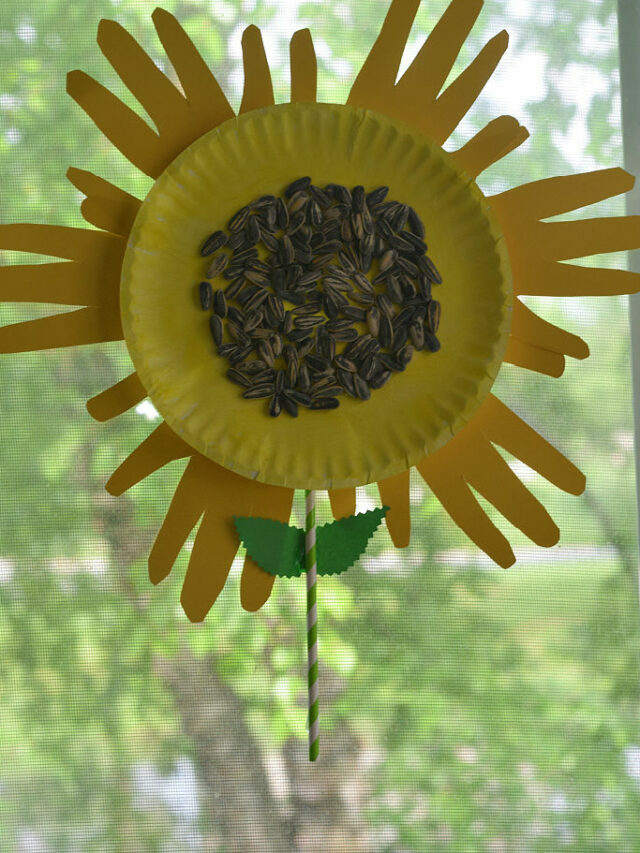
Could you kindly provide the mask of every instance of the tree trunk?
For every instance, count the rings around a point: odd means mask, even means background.
[[[245,723],[243,705],[231,689],[218,678],[210,660],[198,657],[183,649],[175,658],[159,660],[158,669],[174,695],[185,733],[194,743],[196,764],[206,801],[203,805],[210,815],[212,827],[219,833],[221,848],[230,853],[296,853],[292,822],[281,815],[278,804],[272,796],[260,752]]]

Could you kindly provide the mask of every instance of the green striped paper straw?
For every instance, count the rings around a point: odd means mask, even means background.
[[[318,670],[317,623],[317,578],[315,495],[314,490],[306,490],[305,495],[306,510],[305,517],[305,560],[307,591],[307,639],[308,655],[309,753],[309,761],[315,761],[319,754],[319,703]]]

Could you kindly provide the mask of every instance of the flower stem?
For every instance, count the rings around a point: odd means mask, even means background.
[[[307,639],[308,657],[309,757],[310,761],[315,761],[319,753],[319,705],[318,672],[317,617],[317,578],[315,495],[314,490],[306,490],[305,495],[306,500],[305,513],[305,560],[307,591]]]

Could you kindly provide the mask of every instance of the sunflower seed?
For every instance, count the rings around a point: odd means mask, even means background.
[[[353,206],[356,211],[360,213],[362,212],[365,200],[365,191],[363,185],[359,185],[354,187],[352,193],[352,200]]]
[[[269,368],[267,368],[262,371],[258,373],[253,376],[253,383],[256,385],[262,385],[266,383],[274,383],[274,389],[275,385],[276,370]]]
[[[420,272],[418,279],[418,292],[423,300],[431,300],[431,282],[429,278],[424,274]]]
[[[389,189],[387,186],[381,186],[368,193],[366,196],[366,201],[368,206],[371,207],[374,205],[382,203],[385,199],[388,193]]]
[[[228,308],[225,293],[223,290],[216,290],[213,295],[213,310],[218,316],[224,319],[227,315]]]
[[[253,245],[259,242],[261,235],[261,231],[257,217],[249,217],[249,218],[245,227],[245,231],[247,238],[247,242]]]
[[[295,324],[295,328],[300,329],[312,329],[324,323],[325,319],[321,316],[308,314],[306,315],[300,315],[296,317]]]
[[[398,254],[396,261],[397,267],[409,276],[415,278],[418,274],[418,269],[417,265],[404,256]]]
[[[391,345],[391,349],[396,352],[407,342],[409,335],[407,327],[401,324],[394,332],[392,341]]]
[[[284,189],[284,197],[289,198],[299,191],[308,190],[311,184],[311,178],[307,176],[296,179]]]
[[[352,294],[352,299],[362,305],[369,306],[373,304],[375,298],[373,293],[356,292]]]
[[[315,200],[312,199],[307,206],[307,220],[312,227],[317,228],[321,226],[323,221],[323,214],[321,209]]]
[[[285,389],[283,394],[291,400],[300,405],[308,407],[311,405],[311,398],[309,394],[305,392],[293,389]]]
[[[236,368],[230,368],[226,373],[227,378],[228,378],[233,382],[247,388],[251,387],[252,383],[250,378],[246,375]]]
[[[313,400],[309,408],[312,410],[327,410],[339,408],[339,400],[334,397],[321,397]]]
[[[208,268],[206,275],[208,279],[214,278],[224,271],[229,262],[229,257],[224,254],[218,254],[212,261]]]
[[[335,357],[334,362],[337,368],[349,372],[357,372],[357,367],[355,363],[342,354],[340,354]]]
[[[443,280],[439,272],[431,259],[427,256],[422,256],[421,259],[425,268],[422,270],[433,283],[437,285],[442,283]]]
[[[354,341],[358,339],[358,332],[354,327],[346,329],[331,333],[333,340],[337,342],[350,342]]]
[[[376,373],[378,369],[378,362],[375,356],[371,355],[365,359],[359,371],[359,374],[364,381],[368,383]]]
[[[303,191],[299,191],[290,196],[287,206],[290,217],[295,213],[306,209],[306,207],[309,202],[309,197],[307,193]]]
[[[251,294],[249,299],[245,303],[244,307],[249,311],[253,310],[261,306],[267,298],[269,294],[266,290],[262,290],[258,288]]]
[[[294,328],[288,335],[289,339],[294,342],[302,342],[311,337],[312,333],[312,329],[306,328]]]
[[[220,347],[223,339],[223,327],[222,320],[216,314],[210,316],[209,322],[211,334],[217,347]]]
[[[407,345],[402,347],[396,354],[396,357],[399,363],[405,366],[409,364],[412,359],[414,353],[414,349],[411,345]]]
[[[243,330],[247,333],[252,331],[262,324],[264,317],[263,311],[259,309],[252,309],[247,312],[243,325]]]
[[[285,394],[281,398],[282,406],[290,416],[294,417],[298,417],[298,407],[295,401],[294,401]]]
[[[270,397],[274,394],[275,386],[273,383],[263,383],[265,384],[256,385],[246,390],[242,396],[246,399],[258,399]]]
[[[228,299],[232,299],[236,297],[244,287],[245,281],[244,277],[240,277],[238,278],[234,278],[230,283],[224,290],[225,297]]]
[[[245,206],[236,212],[229,221],[227,226],[230,232],[237,232],[243,229],[249,217],[251,210],[249,206]]]
[[[378,308],[374,305],[372,305],[367,312],[366,317],[367,324],[370,334],[377,338],[380,328],[380,313]]]
[[[360,322],[365,321],[366,317],[366,312],[364,309],[349,305],[345,305],[342,309],[342,312],[345,317],[353,321]]]
[[[343,388],[350,396],[355,397],[357,396],[354,383],[354,373],[339,368],[336,373],[338,381]]]
[[[392,372],[388,370],[382,370],[376,374],[369,382],[369,387],[372,389],[377,389],[382,388],[391,377],[392,376]]]
[[[258,352],[261,359],[263,361],[270,367],[274,367],[275,358],[271,344],[266,340],[260,340],[258,343]]]
[[[287,208],[282,198],[278,197],[275,202],[276,218],[278,228],[282,230],[286,229],[289,223],[289,216]]]
[[[428,330],[434,335],[437,333],[440,321],[441,311],[441,307],[439,301],[433,300],[428,304],[427,315],[427,322]]]
[[[353,381],[355,393],[357,397],[363,400],[368,400],[370,397],[370,391],[369,387],[367,383],[358,373],[353,374]]]
[[[279,394],[275,394],[271,399],[269,406],[269,415],[272,417],[277,417],[281,414],[282,408],[281,398]]]
[[[228,306],[228,317],[234,322],[241,326],[244,321],[244,313],[234,306]]]
[[[313,199],[322,209],[326,208],[330,206],[332,202],[330,196],[320,188],[312,184],[308,188]]]
[[[409,207],[407,222],[410,231],[422,240],[424,240],[425,234],[424,226],[419,216],[413,208]]]
[[[277,229],[277,212],[274,205],[270,205],[260,212],[260,218],[262,225],[262,230],[266,230],[274,233]]]
[[[380,318],[378,338],[382,347],[387,348],[391,347],[393,340],[393,331],[392,322],[387,313],[381,313]]]
[[[253,361],[244,362],[238,365],[238,370],[248,375],[254,375],[260,373],[264,371],[266,367],[265,363],[259,360],[251,360]]]
[[[227,237],[223,231],[218,230],[212,233],[205,241],[200,251],[201,256],[205,257],[210,255],[227,244]]]
[[[300,391],[306,393],[310,390],[311,384],[309,372],[308,368],[305,362],[299,365],[298,374],[298,387]]]
[[[237,345],[233,343],[226,343],[218,345],[218,354],[222,356],[227,356],[237,351]],[[216,320],[220,321],[220,318],[217,318],[214,314],[210,319],[210,325],[213,325],[212,321]]]
[[[244,361],[251,352],[253,344],[249,343],[241,346],[237,346],[233,352],[227,356],[229,362],[232,366],[236,366],[240,363]]]
[[[352,202],[352,197],[351,193],[345,186],[341,185],[335,185],[335,190],[334,188],[335,196],[338,201],[347,206],[351,208]]]
[[[199,283],[198,290],[199,299],[202,310],[210,310],[212,299],[212,289],[210,283],[207,281],[203,281]]]
[[[399,304],[403,302],[403,295],[401,286],[398,277],[390,274],[386,280],[386,289],[389,299],[394,303]]]
[[[287,264],[293,264],[295,260],[295,249],[291,240],[288,235],[284,235],[282,239],[282,250],[284,259]]]
[[[425,344],[423,323],[418,322],[413,322],[409,327],[409,332],[411,340],[416,350],[422,350]]]
[[[234,252],[242,247],[245,242],[245,233],[241,230],[231,234],[228,240],[226,246],[228,249]]]

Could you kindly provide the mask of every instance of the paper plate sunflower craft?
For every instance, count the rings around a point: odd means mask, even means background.
[[[316,103],[316,61],[310,31],[295,32],[290,43],[291,103],[276,105],[260,31],[252,25],[243,34],[244,89],[237,117],[210,70],[174,16],[157,8],[152,21],[182,87],[178,89],[119,24],[102,20],[97,37],[101,50],[155,124],[155,129],[81,70],[68,74],[68,92],[104,134],[154,185],[143,202],[94,174],[71,167],[67,177],[86,196],[81,209],[90,230],[20,223],[0,226],[0,248],[65,258],[67,263],[4,267],[0,281],[2,300],[80,306],[78,310],[0,329],[1,353],[126,340],[135,372],[88,402],[89,413],[104,422],[149,397],[164,420],[111,476],[106,489],[117,496],[174,459],[189,459],[149,557],[149,577],[156,584],[168,575],[183,544],[199,523],[180,599],[190,620],[202,620],[220,593],[241,541],[248,547],[240,587],[242,605],[253,612],[266,603],[277,575],[307,575],[311,758],[317,755],[316,573],[343,571],[356,560],[383,516],[396,547],[409,543],[409,472],[413,465],[459,527],[497,563],[505,568],[515,561],[511,547],[474,498],[472,487],[539,546],[553,546],[560,536],[556,525],[495,448],[501,447],[569,494],[582,493],[585,478],[569,461],[490,392],[502,362],[553,376],[562,374],[566,357],[586,358],[586,343],[535,315],[518,297],[626,294],[640,288],[633,273],[569,265],[561,261],[640,246],[640,223],[632,217],[546,223],[541,220],[629,191],[634,179],[619,169],[546,179],[485,198],[474,178],[525,140],[528,132],[512,117],[499,116],[453,154],[442,147],[478,97],[507,48],[507,33],[497,34],[446,89],[442,88],[483,3],[479,0],[453,0],[402,78],[397,71],[420,0],[395,0],[344,105]],[[355,487],[377,482],[383,509],[355,517]],[[328,489],[335,521],[316,533],[313,500],[318,489]],[[307,533],[288,526],[295,488],[307,491]]]

